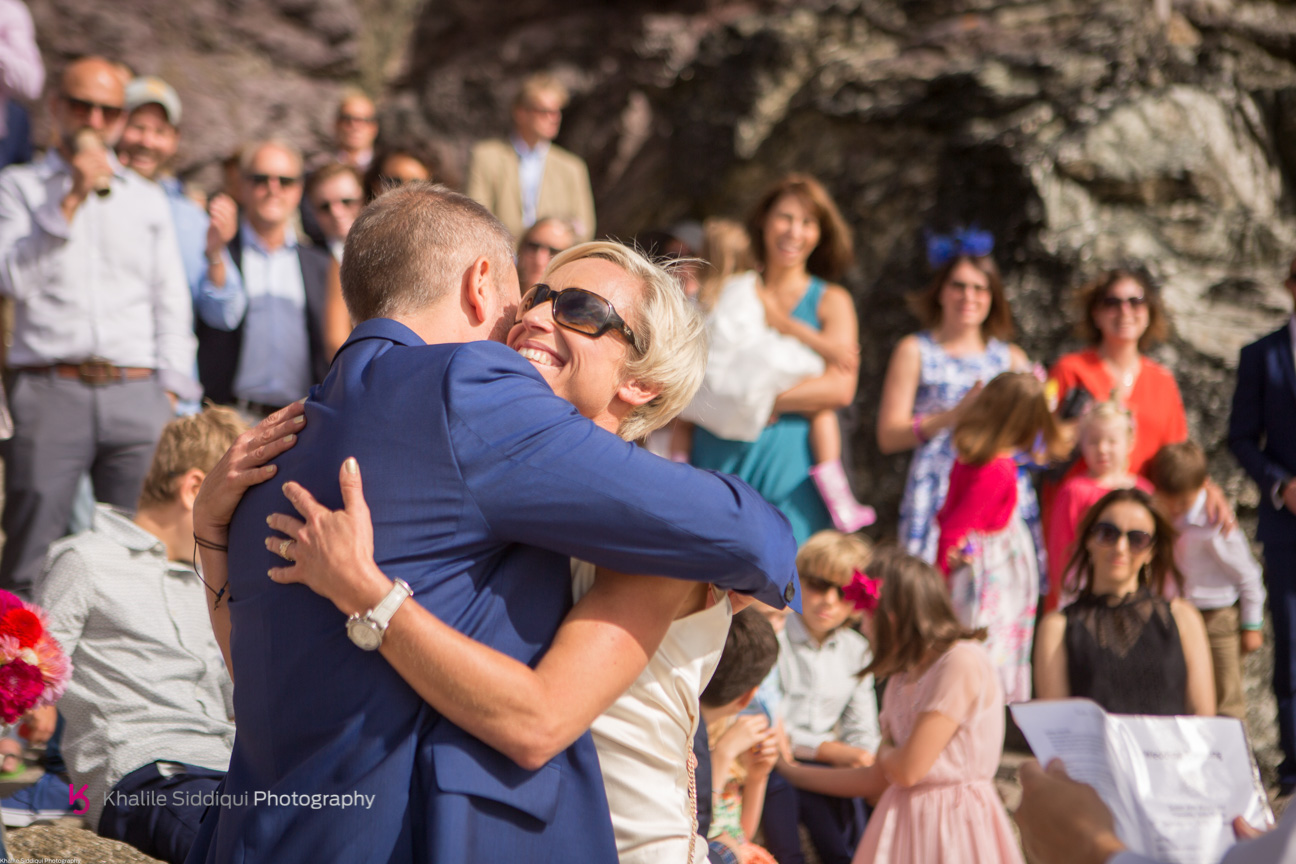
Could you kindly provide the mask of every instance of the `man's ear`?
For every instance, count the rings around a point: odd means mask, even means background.
[[[496,299],[496,291],[494,276],[489,260],[482,255],[474,260],[464,274],[461,288],[463,308],[473,326],[479,326],[494,317],[493,310]]]
[[[180,476],[177,488],[177,498],[186,510],[192,510],[197,495],[205,477],[205,472],[196,468],[191,468]]]
[[[738,711],[741,711],[748,707],[748,706],[755,697],[759,689],[759,685],[752,688],[744,694],[736,698],[734,703],[737,707]]]
[[[636,407],[646,404],[661,394],[663,388],[659,385],[647,385],[634,378],[628,378],[617,388],[617,395],[623,402]]]

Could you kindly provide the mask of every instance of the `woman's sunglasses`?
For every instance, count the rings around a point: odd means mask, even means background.
[[[1151,547],[1155,538],[1153,534],[1137,529],[1123,532],[1119,527],[1107,522],[1097,522],[1091,530],[1090,535],[1102,546],[1115,547],[1123,535],[1127,540],[1129,548],[1132,552],[1139,552],[1144,551]]]
[[[634,334],[608,300],[595,293],[579,288],[573,287],[556,291],[546,284],[537,282],[522,298],[518,313],[519,317],[546,301],[552,301],[552,315],[556,323],[567,329],[597,338],[610,330],[621,333],[631,346],[638,349]]]

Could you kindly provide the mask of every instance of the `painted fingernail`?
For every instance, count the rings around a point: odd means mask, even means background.
[[[344,468],[348,474],[355,475],[358,473],[358,463],[354,457],[349,457],[344,463]]]

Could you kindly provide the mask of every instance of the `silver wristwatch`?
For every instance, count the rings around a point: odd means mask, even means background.
[[[370,651],[377,650],[381,645],[390,620],[401,605],[412,593],[410,586],[402,580],[396,579],[394,585],[378,606],[364,614],[356,613],[349,617],[346,626],[346,632],[351,641],[363,650]]]

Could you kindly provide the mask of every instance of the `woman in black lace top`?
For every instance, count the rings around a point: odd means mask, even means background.
[[[1087,697],[1114,713],[1214,715],[1215,711],[1213,672],[1204,623],[1198,610],[1183,599],[1164,600],[1164,588],[1169,579],[1182,589],[1182,578],[1173,561],[1174,529],[1153,507],[1147,494],[1137,489],[1118,489],[1107,494],[1088,511],[1077,530],[1077,549],[1065,572],[1075,573],[1079,595],[1074,604],[1044,617],[1037,634],[1034,662],[1036,697],[1044,699]]]

